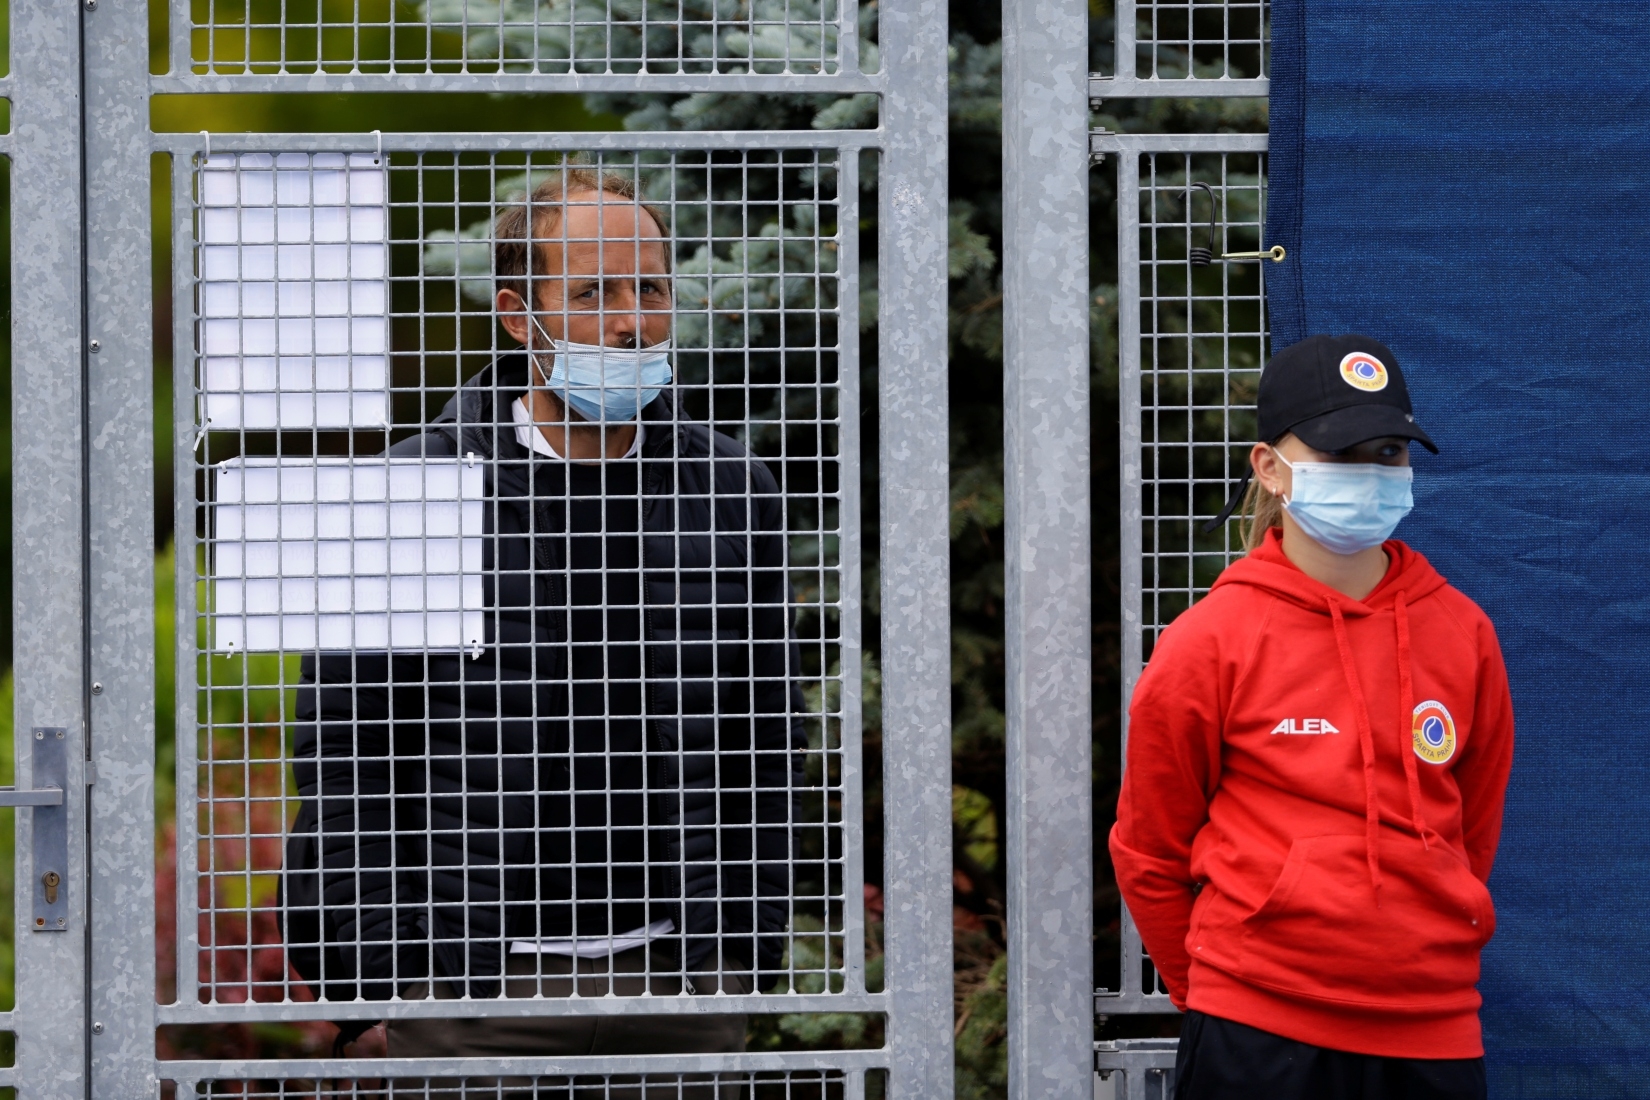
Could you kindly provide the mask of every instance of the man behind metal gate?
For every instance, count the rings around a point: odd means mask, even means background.
[[[388,999],[743,994],[776,981],[791,906],[805,743],[786,567],[784,509],[773,473],[734,439],[680,417],[672,386],[671,244],[665,217],[640,199],[631,177],[566,164],[494,223],[497,319],[526,350],[503,355],[468,381],[427,428],[391,448],[390,455],[480,462],[485,468],[487,645],[470,652],[329,653],[304,657],[293,765],[307,818],[294,827],[318,835],[325,948],[312,986],[328,999]],[[619,1015],[389,1020],[386,1041],[392,1057],[733,1052],[745,1049],[744,1015]]]

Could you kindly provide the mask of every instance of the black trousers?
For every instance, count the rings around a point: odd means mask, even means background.
[[[1183,1020],[1176,1065],[1175,1100],[1487,1100],[1484,1058],[1448,1060],[1407,1059],[1350,1053],[1314,1046],[1193,1010]]]

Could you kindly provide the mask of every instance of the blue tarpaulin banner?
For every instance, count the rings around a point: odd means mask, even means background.
[[[1416,510],[1398,531],[1494,619],[1508,663],[1517,715],[1517,749],[1501,848],[1491,882],[1499,928],[1483,959],[1484,1027],[1492,1097],[1650,1097],[1650,8],[1621,0],[1537,3],[1526,0],[1274,0],[1268,243],[1286,246],[1287,260],[1268,267],[1268,302],[1275,348],[1313,333],[1363,332],[1391,346],[1407,375],[1419,420],[1443,448],[1436,459],[1416,449]]]

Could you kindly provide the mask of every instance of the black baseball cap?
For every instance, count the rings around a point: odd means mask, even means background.
[[[1384,344],[1365,336],[1353,334],[1341,336],[1313,335],[1276,353],[1261,372],[1257,414],[1259,440],[1271,444],[1290,432],[1318,451],[1337,452],[1374,439],[1392,437],[1416,440],[1436,455],[1439,447],[1415,422],[1407,387],[1395,355]],[[1220,514],[1201,528],[1206,534],[1225,522],[1235,510],[1253,473],[1246,468],[1245,474]]]
[[[1313,335],[1278,352],[1263,370],[1259,384],[1258,425],[1260,440],[1271,444],[1291,432],[1318,451],[1339,451],[1373,439],[1389,437],[1412,439],[1437,454],[1439,448],[1415,422],[1407,387],[1395,355],[1384,344],[1362,335]]]

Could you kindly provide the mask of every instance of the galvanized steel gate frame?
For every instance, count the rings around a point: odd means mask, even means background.
[[[1093,989],[1092,754],[1088,302],[1088,169],[1109,161],[1117,172],[1118,305],[1123,708],[1144,664],[1145,621],[1143,523],[1149,519],[1142,476],[1142,348],[1141,159],[1160,153],[1265,153],[1265,135],[1140,135],[1090,131],[1089,115],[1103,100],[1163,97],[1265,97],[1266,76],[1231,76],[1229,50],[1238,45],[1265,59],[1264,0],[1119,0],[1115,5],[1115,63],[1110,74],[1088,73],[1087,8],[1064,0],[1004,0],[1004,296],[1008,823],[1009,1049],[1010,1097],[1074,1100],[1104,1086],[1136,1100],[1171,1090],[1175,1043],[1159,1039],[1094,1042],[1095,1016],[1175,1012],[1162,988],[1145,988],[1145,951],[1125,909],[1122,918],[1122,971],[1117,989]],[[1219,76],[1158,74],[1159,16],[1182,20],[1181,44],[1216,48],[1227,62]],[[1240,43],[1228,16],[1238,8],[1255,18]]]
[[[844,4],[835,26],[841,42],[836,73],[733,73],[199,72],[192,58],[189,0],[171,4],[170,73],[150,75],[148,8],[141,0],[16,0],[11,9],[13,69],[0,88],[12,103],[12,134],[0,142],[12,165],[14,518],[17,729],[65,728],[69,762],[63,783],[69,832],[64,935],[31,931],[20,890],[16,1009],[0,1022],[17,1035],[17,1065],[0,1071],[0,1083],[30,1097],[153,1097],[160,1081],[333,1076],[362,1068],[324,1060],[156,1062],[156,1026],[203,1017],[198,1005],[155,1005],[154,881],[154,695],[151,226],[150,155],[171,154],[179,178],[205,141],[150,131],[152,95],[268,91],[875,93],[882,104],[876,130],[801,133],[272,135],[212,136],[212,151],[510,149],[557,147],[642,149],[819,148],[880,155],[879,250],[881,525],[886,821],[886,992],[828,997],[830,1010],[885,1013],[888,1039],[883,1050],[786,1054],[652,1056],[621,1065],[614,1059],[392,1060],[371,1066],[384,1077],[453,1073],[691,1072],[829,1069],[844,1071],[848,1100],[862,1096],[866,1071],[885,1068],[894,1095],[939,1099],[951,1095],[951,874],[945,314],[946,10],[934,0],[907,0],[880,12],[880,71],[860,71],[853,4]],[[30,810],[18,810],[19,882],[33,883]],[[171,445],[184,456],[199,440],[183,390]],[[19,789],[33,779],[19,738]],[[178,643],[193,660],[193,638]]]
[[[649,1069],[888,1068],[897,1095],[942,1097],[950,1091],[949,758],[944,330],[945,14],[933,1],[890,5],[881,12],[881,72],[859,73],[847,32],[838,75],[193,74],[186,2],[174,5],[170,74],[149,74],[147,7],[124,0],[20,1],[11,9],[14,63],[0,90],[12,101],[13,323],[16,728],[66,728],[67,934],[18,932],[16,1009],[3,1023],[17,1034],[17,1064],[0,1078],[31,1096],[152,1096],[158,1079],[190,1080],[251,1071],[244,1063],[156,1064],[153,930],[142,916],[151,908],[154,695],[151,435],[150,154],[199,152],[192,140],[150,133],[150,96],[207,92],[397,90],[869,92],[882,96],[880,128],[868,133],[723,136],[753,149],[793,143],[880,151],[882,556],[886,744],[889,992],[856,999],[852,1007],[888,1013],[885,1052],[661,1058]],[[1160,79],[1135,72],[1134,3],[1118,3],[1117,74],[1085,78],[1085,7],[1065,0],[1010,0],[1005,7],[1005,411],[1008,520],[1010,1053],[1014,1097],[1083,1093],[1094,1063],[1090,1014],[1164,1011],[1163,996],[1142,988],[1138,938],[1127,930],[1121,991],[1093,1000],[1089,767],[1087,335],[1086,178],[1091,153],[1117,155],[1120,196],[1133,193],[1136,154],[1158,151],[1254,151],[1264,139],[1086,136],[1085,97],[1265,95],[1265,80]],[[1140,448],[1137,208],[1119,204],[1124,489],[1126,692],[1139,668]],[[535,147],[590,135],[385,136],[383,149]],[[262,135],[217,139],[220,151],[369,147],[360,139]],[[705,148],[705,135],[625,135],[622,148]],[[324,1075],[325,1062],[259,1064],[259,1075]],[[411,1060],[374,1067],[390,1075],[435,1073],[443,1066]],[[538,1060],[492,1070],[593,1068]],[[31,813],[19,812],[19,852],[30,850]],[[20,752],[19,788],[33,779]],[[192,424],[172,444],[193,447]]]

